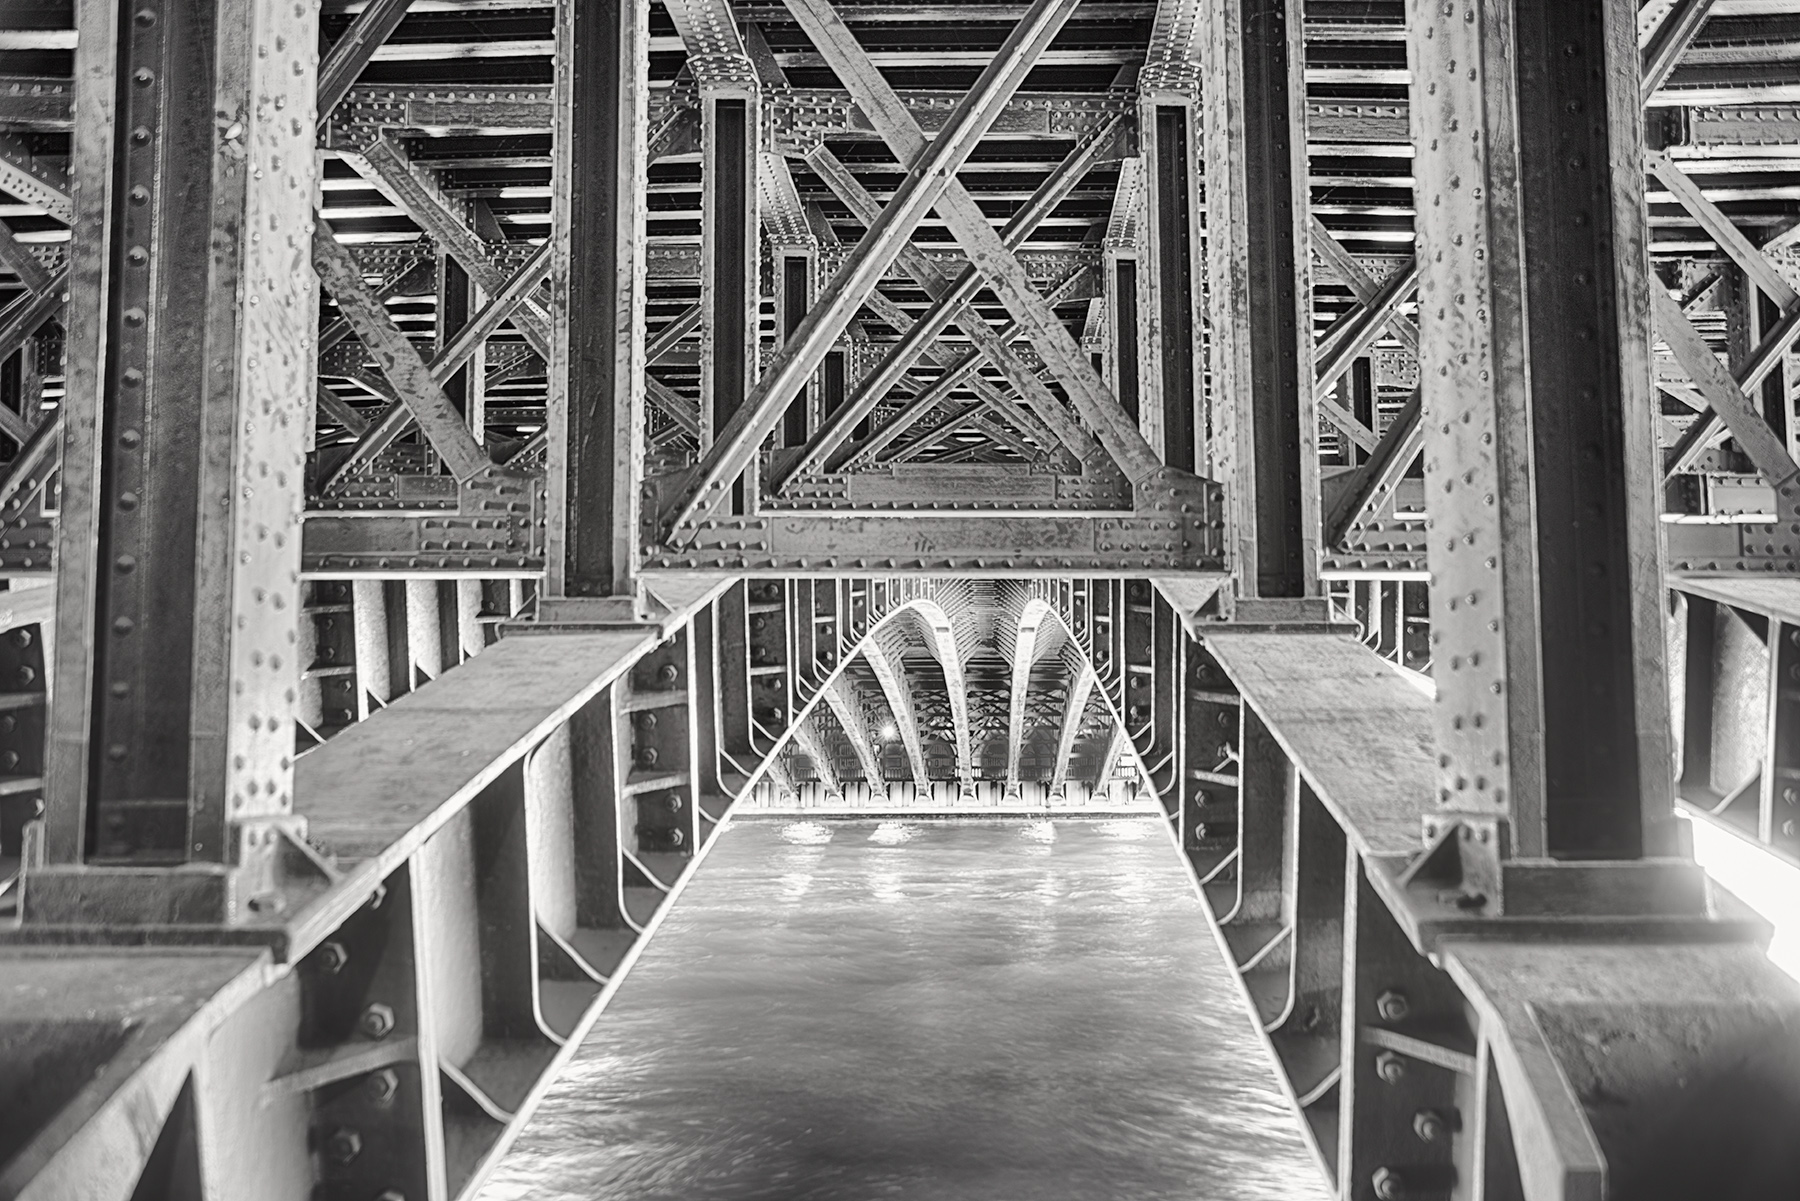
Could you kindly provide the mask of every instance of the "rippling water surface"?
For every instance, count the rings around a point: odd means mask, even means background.
[[[947,823],[755,821],[729,827],[484,1192],[482,1201],[778,1201],[858,1201],[890,1197],[943,1201],[1322,1201],[1326,1191],[1277,1091],[1186,874],[1155,817],[1105,821]]]

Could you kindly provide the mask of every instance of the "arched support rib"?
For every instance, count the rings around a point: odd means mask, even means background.
[[[824,690],[824,699],[852,745],[871,790],[881,791],[885,785],[885,777],[873,748],[874,742],[856,694],[856,685],[840,674]]]
[[[920,601],[913,604],[914,614],[927,638],[927,644],[940,664],[943,672],[952,719],[956,758],[956,772],[960,787],[966,792],[974,788],[974,765],[966,685],[961,654],[956,641],[954,625],[944,607],[929,601]]]
[[[929,789],[929,779],[912,699],[903,679],[904,669],[895,650],[886,645],[884,637],[890,630],[884,629],[868,639],[862,650],[882,688],[910,763],[915,783],[922,793]]]
[[[1115,724],[1111,742],[1094,781],[1094,788],[1097,793],[1114,774],[1122,757],[1130,745],[1130,739],[1126,734],[1122,724]]]
[[[1048,793],[1053,797],[1065,786],[1075,741],[1080,729],[1089,698],[1097,678],[1091,667],[1084,658],[1075,666],[1069,688],[1069,694],[1059,730],[1054,771]]]
[[[1030,673],[1037,654],[1039,627],[1052,610],[1046,601],[1033,597],[1025,603],[1020,613],[1011,656],[1011,682],[1007,740],[1007,759],[1005,791],[1008,796],[1016,794],[1020,787],[1020,765],[1024,732],[1026,702],[1030,689]]]
[[[763,769],[765,778],[770,782],[776,802],[797,798],[798,793],[794,780],[777,753],[771,753],[767,758]]]
[[[816,774],[829,796],[841,798],[844,793],[842,782],[836,769],[835,760],[826,747],[817,729],[815,716],[802,723],[795,732],[795,741],[800,750],[811,759]]]

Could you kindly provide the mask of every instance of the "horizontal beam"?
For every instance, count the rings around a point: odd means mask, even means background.
[[[653,544],[642,548],[645,569],[713,572],[740,575],[931,575],[949,572],[989,576],[1127,576],[1155,570],[1160,574],[1218,574],[1226,570],[1219,509],[1209,506],[1189,513],[1166,511],[1156,515],[1058,513],[994,515],[942,514],[893,515],[771,514],[759,517],[717,517],[702,523],[690,544],[678,547]]]

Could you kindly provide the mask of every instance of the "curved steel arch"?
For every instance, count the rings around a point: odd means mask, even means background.
[[[907,604],[930,635],[928,647],[937,659],[943,672],[951,711],[955,744],[956,771],[960,788],[966,792],[974,789],[974,770],[966,685],[961,654],[956,641],[954,624],[946,610],[935,601],[922,597]]]
[[[973,766],[962,658],[955,645],[954,622],[938,598],[928,594],[908,597],[883,613],[838,661],[815,694],[807,700],[763,760],[750,774],[738,796],[746,794],[769,770],[822,700],[835,711],[840,704],[848,705],[841,691],[833,701],[833,689],[849,687],[844,672],[861,655],[881,680],[882,670],[870,655],[871,650],[892,669],[895,688],[901,699],[907,696],[900,678],[905,671],[877,638],[909,613],[919,614],[933,630],[932,642],[927,645],[945,668],[956,726],[959,784],[966,790],[973,787]],[[1051,784],[1064,784],[1081,714],[1094,693],[1099,693],[1115,731],[1123,730],[1123,715],[1104,689],[1095,687],[1097,676],[1089,654],[1076,637],[1060,607],[1034,595],[1025,606],[1036,616],[1032,641],[1035,646],[1037,630],[1050,620],[1072,650],[1089,680],[1080,710],[1065,716],[1058,744],[1058,760]],[[921,796],[929,789],[916,722],[905,721],[897,710],[894,714]],[[1115,736],[1096,786],[1104,782],[1123,753],[1136,754],[1127,737],[1122,747]],[[880,763],[872,748],[864,745],[857,752],[866,772],[870,762]],[[858,723],[858,732],[845,726],[846,737],[867,739],[869,732]],[[912,712],[910,702],[901,700],[909,720]],[[1029,662],[1023,677],[1029,690]],[[1071,704],[1076,691],[1072,680]]]

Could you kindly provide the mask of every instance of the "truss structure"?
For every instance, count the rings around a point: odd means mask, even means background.
[[[1800,673],[1799,10],[1779,0],[1229,0],[319,0],[37,0],[0,17],[0,854],[0,1083],[34,1081],[0,1134],[0,1197],[471,1197],[604,1005],[740,800],[869,810],[1072,808],[1131,793],[1165,814],[1325,1177],[1340,1198],[1770,1197],[1792,1178],[1800,1073],[1790,1047],[1800,991],[1766,959],[1767,922],[1704,876],[1690,843],[1758,856],[1800,891],[1794,678]]]

